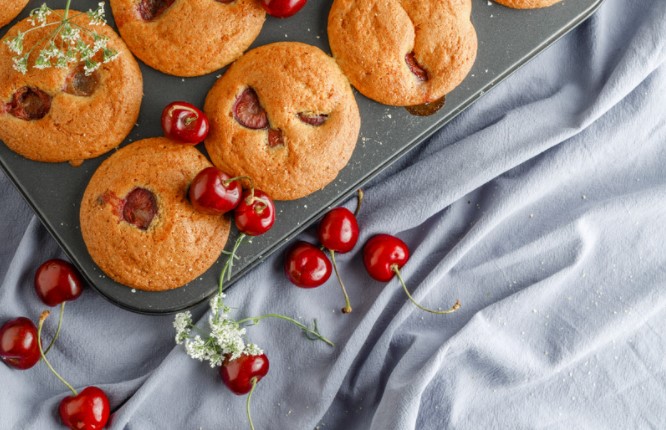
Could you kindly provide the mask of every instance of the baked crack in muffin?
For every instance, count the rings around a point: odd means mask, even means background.
[[[360,118],[357,104],[349,83],[333,59],[316,47],[296,42],[281,42],[267,45],[251,50],[233,64],[225,74],[214,84],[206,99],[204,110],[210,121],[210,133],[204,144],[214,164],[231,176],[248,176],[253,179],[256,187],[266,192],[277,200],[291,200],[303,197],[321,189],[335,179],[340,171],[347,163],[355,147],[360,127]]]
[[[69,161],[76,164],[85,159],[96,157],[119,145],[136,124],[143,94],[143,84],[141,72],[136,61],[118,35],[107,25],[89,26],[87,15],[70,9],[70,21],[108,37],[108,47],[120,53],[115,60],[103,64],[91,74],[86,75],[83,63],[71,65],[66,68],[54,68],[40,69],[31,66],[24,75],[14,69],[12,59],[14,55],[4,41],[32,28],[27,19],[21,21],[9,30],[0,43],[0,139],[12,150],[32,160],[47,162],[60,162]],[[49,36],[54,27],[35,28],[25,35],[24,46],[30,47]],[[56,10],[47,17],[48,22],[59,21],[65,12]],[[35,48],[30,57],[29,64],[34,64],[40,50]]]
[[[149,138],[125,146],[105,160],[93,175],[85,191],[80,208],[80,222],[83,239],[94,262],[112,279],[129,287],[152,291],[168,290],[182,286],[204,273],[219,257],[227,241],[230,225],[227,217],[205,214],[194,209],[186,197],[190,183],[199,171],[212,165],[194,146],[178,144],[164,138]]]
[[[328,22],[328,34],[330,46],[334,57],[354,87],[367,97],[386,105],[409,106],[430,103],[440,99],[462,82],[474,63],[477,49],[477,39],[475,30],[471,22],[471,0],[335,0],[329,13]]]
[[[149,66],[165,73],[178,76],[199,76],[222,68],[242,55],[256,38],[260,32],[265,20],[265,12],[258,0],[111,0],[110,3],[116,24],[120,33],[132,52]]]

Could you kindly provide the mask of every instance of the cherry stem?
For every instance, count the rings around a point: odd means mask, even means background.
[[[237,251],[243,241],[246,237],[247,234],[241,233],[236,240],[232,249],[231,253],[229,253],[224,265],[220,273],[218,284],[218,294],[221,296],[223,292],[225,274],[227,276],[227,280],[229,280],[231,276],[231,271],[233,267],[233,262],[236,257]],[[216,321],[219,315],[219,309],[215,316]]]
[[[358,189],[357,192],[357,206],[354,212],[354,216],[357,218],[360,211],[362,204],[364,196],[364,193],[362,189]]]
[[[333,342],[322,335],[319,332],[316,325],[316,319],[314,325],[314,330],[308,327],[294,319],[290,317],[280,314],[270,313],[255,317],[250,317],[239,320],[236,322],[240,325],[251,322],[253,326],[257,324],[262,320],[268,318],[275,318],[283,320],[291,323],[295,325],[301,329],[306,335],[310,335],[317,339],[322,341],[332,347],[336,346]]]
[[[66,301],[62,301],[60,308],[58,324],[56,331],[50,343],[46,349],[44,353],[44,355],[48,354],[48,353],[52,347],[59,336],[59,335],[61,328],[63,319],[64,309]]]
[[[344,284],[340,276],[337,266],[335,258],[335,251],[329,249],[330,254],[336,276],[343,292],[345,300],[345,306],[341,310],[342,313],[347,314],[352,312],[352,308],[350,304],[350,300],[348,295]]]
[[[459,300],[457,300],[452,307],[446,310],[440,311],[433,310],[425,307],[419,304],[412,296],[409,292],[404,281],[401,276],[399,268],[397,264],[390,265],[391,270],[395,273],[399,280],[401,284],[403,289],[411,302],[420,309],[429,313],[441,315],[453,313],[461,307],[461,304]]]
[[[250,187],[248,187],[252,190],[254,190],[254,183],[252,178],[248,176],[235,176],[223,182],[224,185],[227,186],[230,184],[235,181],[246,180],[250,182]]]
[[[37,336],[38,345],[41,357],[44,362],[54,375],[65,385],[70,389],[74,396],[78,396],[78,392],[61,376],[58,373],[52,366],[48,360],[43,350],[41,340],[41,335],[44,322],[50,314],[48,310],[41,313],[39,320],[38,327],[38,338]]]
[[[257,384],[257,378],[253,377],[250,381],[252,385],[251,389],[247,396],[246,401],[246,412],[250,427],[251,430],[255,430],[252,420],[250,407],[251,405],[251,398]]]

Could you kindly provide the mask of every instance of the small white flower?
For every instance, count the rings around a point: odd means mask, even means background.
[[[81,38],[80,34],[80,30],[71,26],[70,22],[65,22],[62,26],[60,33],[60,39],[64,42],[73,45]]]
[[[43,52],[40,52],[40,54],[36,60],[35,59],[35,63],[33,67],[37,69],[44,69],[49,68],[51,67],[51,63],[47,57],[45,56]]]
[[[237,358],[242,354],[245,349],[244,337],[246,330],[238,325],[235,321],[227,319],[215,320],[214,314],[209,317],[209,322],[211,330],[210,336],[214,339],[217,345],[221,350],[222,354],[228,355],[230,360]]]
[[[27,67],[29,54],[25,54],[24,56],[18,57],[14,57],[13,60],[13,69],[23,74],[27,73]]]
[[[104,6],[104,2],[99,2],[96,11],[89,10],[87,13],[89,20],[90,25],[96,26],[97,25],[102,25],[106,24]]]
[[[19,31],[17,35],[13,38],[7,39],[9,40],[4,41],[10,51],[18,55],[21,55],[23,50],[24,33]]]
[[[85,60],[84,69],[85,75],[88,76],[98,69],[99,68],[101,64],[98,62],[93,61],[89,60]]]
[[[103,50],[107,48],[108,38],[109,37],[103,36],[98,35],[100,34],[94,33],[93,34],[94,43],[92,48],[93,52],[97,52]]]
[[[176,344],[182,344],[189,336],[193,325],[191,313],[187,311],[177,314],[174,320],[173,325],[176,331],[176,335],[175,338]]]
[[[42,27],[46,24],[47,20],[47,16],[51,14],[52,10],[45,4],[42,4],[40,8],[31,11],[29,21],[32,26]]]
[[[116,59],[119,55],[120,54],[116,51],[111,49],[104,49],[103,52],[103,63],[107,63]]]
[[[259,348],[256,344],[250,343],[248,343],[245,348],[243,352],[244,355],[251,355],[249,356],[259,355],[263,354],[263,350]]]

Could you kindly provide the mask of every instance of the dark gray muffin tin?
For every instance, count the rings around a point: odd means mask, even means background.
[[[413,116],[403,108],[380,105],[355,92],[361,114],[362,123],[359,141],[349,164],[332,184],[308,197],[295,201],[277,203],[277,220],[271,231],[242,244],[230,285],[323,215],[328,209],[346,199],[371,178],[427,138],[514,71],[587,18],[600,6],[603,0],[565,0],[547,9],[522,11],[509,9],[487,0],[473,0],[473,20],[479,41],[477,58],[473,68],[463,83],[447,96],[445,107],[430,117]],[[150,314],[161,314],[179,311],[196,305],[207,299],[217,288],[217,279],[224,260],[224,256],[201,277],[181,288],[164,292],[142,292],[116,283],[104,275],[91,259],[83,242],[79,226],[79,205],[89,178],[107,155],[85,162],[78,168],[65,163],[51,164],[30,161],[12,152],[4,145],[0,145],[0,164],[40,218],[45,226],[80,270],[91,286],[116,305],[132,311]],[[208,90],[223,70],[199,78],[180,78],[165,75],[141,64],[144,80],[144,95],[139,120],[123,145],[143,138],[161,135],[160,117],[163,107],[171,101],[184,100],[201,107]],[[252,47],[278,41],[299,41],[317,46],[330,54],[326,30],[327,18],[332,0],[312,0],[296,15],[285,20],[268,17],[263,29]],[[73,6],[81,10],[96,8],[97,0],[78,0]],[[44,0],[32,0],[19,18],[25,17],[31,9],[39,6]],[[66,0],[49,0],[50,8],[63,8]],[[238,234],[233,229],[226,250],[230,247]],[[107,4],[107,19],[113,27],[113,19]],[[1,37],[11,24],[0,30]]]

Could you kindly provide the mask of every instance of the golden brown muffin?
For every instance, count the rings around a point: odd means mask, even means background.
[[[14,55],[3,41],[31,27],[27,20],[22,21],[8,31],[0,44],[0,139],[12,150],[32,160],[48,162],[78,161],[99,156],[120,144],[135,125],[141,104],[143,87],[142,77],[138,64],[117,34],[107,25],[88,27],[86,14],[72,20],[82,27],[89,28],[109,38],[108,45],[120,53],[115,60],[104,64],[90,76],[85,76],[82,64],[63,69],[51,68],[41,70],[30,66],[25,75],[13,70],[12,59]],[[32,31],[25,36],[24,44],[26,51],[38,41],[48,35],[53,26]],[[48,18],[49,22],[59,20],[64,11],[54,11]],[[30,64],[34,64],[39,49],[31,53]],[[70,9],[70,16],[78,14]]]
[[[560,2],[562,0],[495,0],[496,2],[505,6],[516,9],[528,9],[545,8],[551,6],[556,3]]]
[[[472,0],[335,0],[328,16],[328,34],[330,46],[334,57],[355,88],[367,97],[384,104],[400,106],[418,105],[438,100],[462,82],[475,61],[477,46],[476,32],[470,20]]]
[[[132,52],[149,66],[168,74],[179,76],[198,76],[220,69],[240,57],[257,37],[265,20],[265,12],[257,0],[240,0],[230,1],[206,0],[111,0],[111,6],[115,21],[120,33]]]
[[[0,27],[4,26],[13,20],[25,7],[28,3],[29,0],[0,0]]]
[[[300,198],[320,189],[335,179],[339,172],[347,163],[355,147],[360,127],[359,111],[349,83],[333,59],[316,47],[297,42],[283,42],[263,46],[250,51],[234,63],[215,84],[208,94],[204,109],[210,120],[210,133],[204,144],[214,164],[232,176],[244,175],[252,178],[257,186],[277,200],[290,200]]]
[[[113,280],[130,287],[144,290],[159,291],[180,287],[202,274],[217,260],[227,240],[230,224],[227,217],[203,214],[195,210],[187,198],[189,184],[199,171],[212,165],[194,146],[178,144],[162,137],[142,140],[124,147],[105,160],[93,175],[84,193],[80,211],[81,230],[84,241],[93,260]]]

